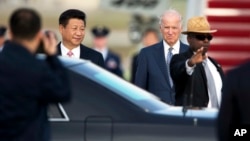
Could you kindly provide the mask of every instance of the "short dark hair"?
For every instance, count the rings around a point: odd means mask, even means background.
[[[65,27],[68,23],[69,20],[73,18],[74,18],[78,19],[83,20],[83,21],[86,27],[86,14],[83,12],[79,10],[75,9],[70,9],[65,11],[60,15],[59,20],[59,25],[63,25]]]
[[[143,37],[147,35],[149,33],[154,33],[159,40],[160,40],[160,38],[159,31],[157,29],[153,28],[149,27],[151,28],[146,28],[142,34]]]
[[[9,21],[10,29],[13,35],[13,38],[24,39],[25,39],[29,40],[34,38],[35,36],[41,29],[42,23],[41,25],[41,20],[40,16],[35,10],[27,8],[20,8],[16,10],[12,13],[12,14]]]

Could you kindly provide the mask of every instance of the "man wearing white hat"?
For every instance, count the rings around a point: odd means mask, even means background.
[[[184,53],[173,56],[171,62],[170,66],[171,70],[171,75],[173,79],[175,85],[176,93],[176,105],[181,106],[206,107],[218,108],[220,104],[222,87],[223,71],[221,67],[215,60],[208,56],[207,51],[209,49],[210,43],[213,37],[211,33],[218,31],[216,30],[211,30],[208,22],[206,18],[198,16],[200,17],[193,17],[188,20],[187,31],[183,31],[182,34],[187,34],[187,40],[190,46],[190,49]]]

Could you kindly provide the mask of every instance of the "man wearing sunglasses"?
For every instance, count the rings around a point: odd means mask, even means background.
[[[203,107],[207,107],[218,108],[220,105],[223,75],[223,71],[219,64],[215,60],[208,56],[207,51],[209,49],[210,43],[213,37],[211,33],[218,31],[216,30],[210,30],[210,25],[205,17],[193,17],[188,20],[187,31],[183,31],[182,34],[187,34],[187,40],[191,49],[181,54],[173,56],[171,62],[170,69],[171,67],[171,75],[173,79],[175,85],[176,93],[176,105],[181,106]]]

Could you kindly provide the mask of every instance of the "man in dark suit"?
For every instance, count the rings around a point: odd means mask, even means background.
[[[141,50],[138,57],[138,65],[136,73],[135,82],[136,85],[156,95],[163,101],[174,106],[175,102],[175,91],[173,85],[172,80],[170,76],[169,65],[171,54],[177,54],[186,51],[189,47],[180,42],[179,38],[181,31],[181,15],[176,11],[171,9],[165,12],[162,15],[160,19],[160,29],[163,39],[163,40],[158,43],[148,47]]]
[[[85,35],[86,21],[86,17],[85,13],[79,10],[75,9],[70,9],[65,11],[60,15],[59,20],[59,30],[62,36],[62,40],[63,41],[58,44],[58,54],[64,56],[75,58],[80,58],[92,61],[94,63],[104,68],[104,61],[102,55],[98,52],[92,49],[81,44],[83,40]]]
[[[143,47],[147,47],[157,43],[159,42],[160,38],[157,30],[153,28],[147,28],[144,32],[142,38],[142,43]],[[137,53],[133,55],[131,63],[131,83],[135,83],[135,76],[138,63],[138,57],[139,53]]]
[[[108,41],[107,37],[110,31],[107,27],[103,26],[96,26],[91,29],[93,30],[91,30],[94,37],[93,42],[94,46],[93,44],[95,50],[101,53],[104,59],[104,61],[105,69],[117,75],[118,76],[123,77],[123,71],[121,67],[121,64],[120,57],[109,49],[108,50],[107,41]]]
[[[236,129],[244,128],[249,129],[250,125],[250,112],[249,108],[250,102],[249,104],[250,98],[250,86],[249,82],[250,78],[250,60],[248,60],[248,61],[237,68],[230,70],[227,74],[224,82],[221,106],[220,109],[218,117],[218,129],[217,127],[219,137],[219,141],[236,141],[246,139],[244,140],[249,140],[249,138],[245,138],[246,134],[243,136],[239,136],[233,137],[234,133],[235,133]],[[247,134],[249,134],[249,130],[247,130]]]
[[[49,103],[65,102],[70,99],[70,86],[66,70],[59,61],[56,55],[57,51],[56,45],[57,43],[52,34],[49,33],[48,37],[43,35],[41,28],[41,19],[37,12],[31,9],[25,8],[15,10],[10,18],[9,23],[11,39],[10,41],[5,42],[5,47],[0,56],[0,141],[49,141],[50,137],[50,129],[47,114],[47,107]],[[44,61],[36,58],[35,54],[42,39],[44,46],[44,50],[47,55]]]
[[[205,17],[193,17],[188,20],[187,31],[183,31],[182,33],[187,35],[187,40],[190,46],[190,49],[182,54],[174,55],[171,61],[171,75],[174,81],[176,93],[176,105],[180,106],[182,105],[186,106],[203,107],[209,107],[218,108],[220,104],[222,84],[223,74],[222,68],[220,66],[216,61],[207,55],[207,51],[209,47],[213,36],[211,34],[218,30],[210,30],[210,25]]]

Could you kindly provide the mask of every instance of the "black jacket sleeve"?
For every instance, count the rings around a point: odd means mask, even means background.
[[[70,88],[70,84],[68,75],[66,70],[63,66],[59,60],[56,56],[48,56],[45,61],[43,72],[40,73],[42,73],[41,82],[41,88],[42,92],[41,99],[47,102],[64,102],[69,100],[70,98],[70,92],[71,92]]]

